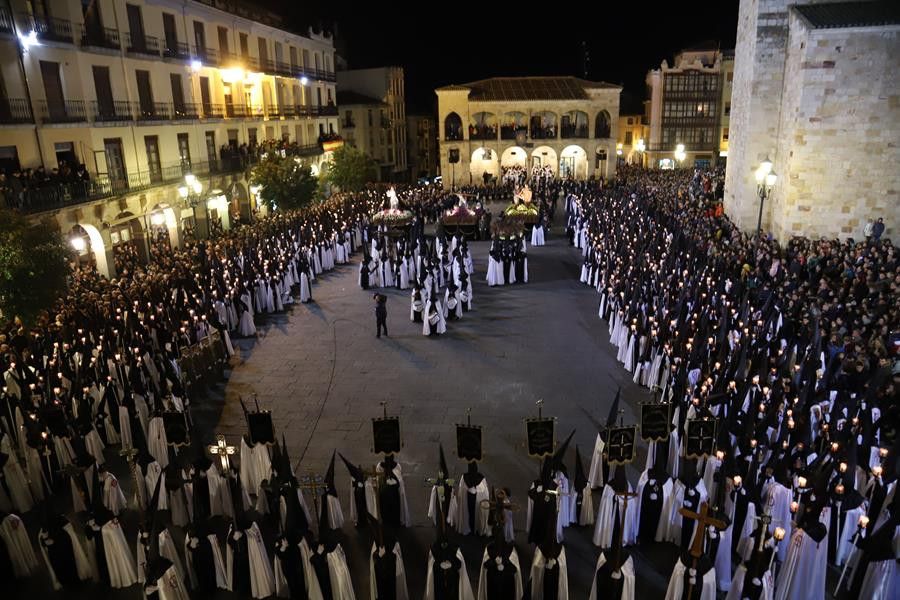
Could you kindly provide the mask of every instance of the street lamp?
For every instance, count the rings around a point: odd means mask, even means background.
[[[761,226],[764,203],[768,197],[777,180],[777,174],[772,170],[773,164],[771,160],[767,157],[760,165],[755,173],[755,177],[757,185],[757,192],[760,200],[756,236],[757,234],[756,243],[758,244],[761,233]]]
[[[647,149],[643,138],[639,138],[635,145],[635,149],[638,153],[638,155],[641,167],[643,167],[643,152]]]
[[[201,202],[201,193],[203,189],[202,183],[192,173],[186,173],[184,180],[184,185],[179,186],[178,191],[181,198],[193,209],[195,229],[199,229],[197,221],[197,215],[196,208]],[[199,231],[195,231],[195,236],[199,234]]]
[[[685,147],[684,144],[677,144],[674,154],[675,159],[679,162],[679,168],[681,168],[682,164],[686,157]]]

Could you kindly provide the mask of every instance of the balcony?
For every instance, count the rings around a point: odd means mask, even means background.
[[[33,213],[75,205],[85,202],[118,196],[124,193],[139,192],[157,186],[182,182],[186,172],[190,172],[199,176],[213,174],[225,174],[241,172],[249,165],[243,164],[239,161],[215,161],[210,163],[202,162],[182,163],[181,161],[149,170],[130,173],[123,179],[112,179],[105,175],[95,175],[91,180],[64,184],[49,184],[25,189],[20,210],[26,213]],[[256,160],[251,156],[248,164],[253,164]]]
[[[259,105],[246,105],[245,108],[245,117],[250,118],[261,119],[265,117],[265,111],[263,106]]]
[[[469,140],[497,140],[497,129],[493,126],[469,126]]]
[[[246,107],[243,105],[225,104],[225,118],[242,118],[246,116]]]
[[[233,66],[240,63],[241,61],[238,55],[235,53],[227,51],[222,51],[220,48],[219,53],[219,57],[220,65],[224,67],[227,66]]]
[[[160,57],[160,44],[158,38],[141,34],[137,35],[133,35],[129,33],[124,33],[125,47],[126,53]]]
[[[87,27],[82,31],[81,44],[82,47],[90,47],[112,49],[117,50],[121,49],[120,39],[118,30],[112,28],[102,27]]]
[[[173,107],[172,118],[176,120],[197,119],[201,117],[196,103],[183,103],[173,103]]]
[[[255,61],[258,66],[258,70],[268,74],[275,74],[275,62],[269,59],[263,59],[261,58]]]
[[[500,136],[502,140],[513,140],[517,139],[517,134],[521,131],[523,135],[527,135],[527,127],[523,125],[503,125],[500,129]]]
[[[87,118],[84,101],[80,100],[66,100],[61,104],[53,103],[49,103],[45,100],[39,101],[39,116],[42,123],[63,123],[86,122]]]
[[[581,126],[576,126],[572,125],[568,126],[561,126],[561,138],[589,138],[587,125]]]
[[[202,117],[206,119],[220,119],[224,118],[225,113],[223,104],[215,103],[203,103],[201,107],[202,109]]]
[[[274,66],[275,74],[282,76],[288,77],[292,77],[292,70],[290,65],[284,62],[280,61],[276,61]]]
[[[14,22],[11,13],[8,8],[0,7],[0,33],[14,33]]]
[[[355,127],[355,121],[352,119],[345,119],[341,121],[340,125],[342,129],[356,128]]]
[[[288,118],[294,118],[296,115],[296,108],[292,105],[283,105],[280,110],[283,117]]]
[[[26,99],[18,98],[6,98],[0,97],[0,124],[10,124],[33,123],[33,117],[31,109]]]
[[[52,17],[42,18],[37,18],[27,14],[19,15],[20,23],[26,24],[23,29],[31,29],[35,31],[39,40],[43,42],[49,41],[53,42],[74,43],[73,27],[71,22],[67,20]]]
[[[140,103],[137,114],[137,121],[157,121],[170,120],[172,117],[172,108],[170,103],[162,102],[154,102],[150,103]]]
[[[338,110],[337,106],[318,106],[317,109],[318,116],[338,116]]]
[[[219,62],[218,52],[213,48],[193,46],[192,49],[192,56],[200,61],[205,65],[217,66]]]
[[[265,107],[265,114],[267,118],[271,119],[275,119],[279,118],[284,115],[277,105],[269,105]]]
[[[556,139],[556,128],[552,127],[531,127],[531,139]]]
[[[169,58],[179,60],[188,60],[190,56],[188,44],[175,41],[166,41],[162,53],[164,58]]]
[[[303,157],[308,156],[314,156],[321,155],[323,151],[321,144],[317,143],[303,146],[299,146],[295,148],[296,155]]]
[[[126,122],[134,120],[135,107],[135,103],[124,101],[112,101],[111,103],[105,102],[91,101],[91,114],[95,122]]]

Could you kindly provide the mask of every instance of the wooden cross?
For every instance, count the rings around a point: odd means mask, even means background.
[[[119,455],[123,457],[127,460],[132,478],[135,488],[135,496],[138,509],[142,511],[144,510],[143,494],[140,492],[141,488],[140,481],[138,476],[136,458],[139,453],[138,449],[131,447],[133,448],[123,448],[119,451]]]
[[[725,529],[727,525],[721,520],[709,516],[709,509],[708,505],[705,501],[701,505],[699,514],[684,508],[679,508],[679,513],[684,517],[697,521],[697,527],[690,550],[690,555],[693,557],[692,566],[695,570],[700,559],[703,555],[703,545],[705,541],[707,526],[712,526],[720,530]],[[686,597],[691,598],[694,585],[697,577],[693,576],[689,578]]]
[[[616,541],[616,551],[613,562],[613,574],[618,573],[621,568],[621,553],[623,545],[625,521],[627,513],[628,501],[629,498],[638,496],[638,494],[630,491],[627,488],[621,492],[614,492],[616,497],[623,497],[623,508],[621,512],[618,535]]]
[[[506,520],[506,516],[505,511],[509,510],[513,512],[517,511],[521,508],[516,504],[511,502],[508,497],[505,490],[501,488],[497,489],[495,488],[492,494],[493,500],[482,500],[480,504],[482,508],[484,508],[494,513],[495,517],[495,524],[502,530]]]
[[[323,476],[314,474],[311,472],[306,475],[300,477],[299,476],[297,486],[300,490],[305,489],[310,490],[313,496],[315,514],[318,518],[319,512],[319,501],[320,491],[324,491],[327,492],[328,487],[324,480]],[[326,506],[323,502],[323,511]]]
[[[225,436],[221,434],[216,434],[216,444],[208,445],[208,451],[213,455],[219,458],[223,473],[227,472],[229,468],[229,456],[235,454],[235,447],[227,445]]]

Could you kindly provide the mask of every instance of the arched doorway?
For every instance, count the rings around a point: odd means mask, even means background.
[[[444,124],[444,136],[446,141],[457,141],[463,139],[462,121],[459,115],[455,112],[451,112],[445,117]]]
[[[470,162],[470,178],[473,183],[482,183],[486,184],[500,176],[500,166],[499,155],[495,150],[485,147],[478,147],[472,154]]]
[[[167,203],[156,204],[150,212],[148,220],[149,226],[150,254],[154,261],[172,254],[174,248],[179,246],[178,220],[174,211]]]
[[[586,151],[581,146],[575,145],[571,145],[564,148],[560,154],[559,167],[559,177],[565,179],[587,179],[588,173],[588,160]]]
[[[106,245],[100,232],[93,224],[79,223],[74,226],[68,236],[70,242],[76,253],[76,261],[78,266],[84,268],[94,268],[100,274],[109,277],[113,274],[110,271]]]
[[[527,163],[528,153],[524,148],[517,146],[510,146],[504,150],[501,156],[500,163],[502,168],[516,167],[527,168]]]
[[[231,222],[233,226],[239,223],[250,223],[252,218],[252,208],[249,195],[245,186],[241,183],[235,181],[228,187],[226,195],[229,201],[229,210],[231,217]],[[318,170],[317,165],[312,165],[316,167],[314,171]]]
[[[129,212],[122,212],[116,218],[116,222],[110,226],[110,235],[113,252],[115,271],[119,276],[134,272],[138,265],[148,263],[148,249],[144,230],[140,218]]]
[[[552,148],[548,146],[539,146],[532,151],[531,155],[532,175],[539,174],[550,176],[555,176],[558,171],[558,161],[556,151]]]

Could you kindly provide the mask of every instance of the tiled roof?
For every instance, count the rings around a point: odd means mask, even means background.
[[[813,29],[824,29],[894,25],[900,24],[900,3],[895,0],[866,1],[843,2],[794,6],[793,8],[802,15]]]
[[[533,100],[581,100],[589,98],[586,89],[615,89],[620,90],[621,86],[600,82],[589,81],[569,76],[560,77],[503,77],[481,80],[461,85],[454,85],[438,88],[439,91],[460,90],[470,90],[469,101],[510,101]]]

